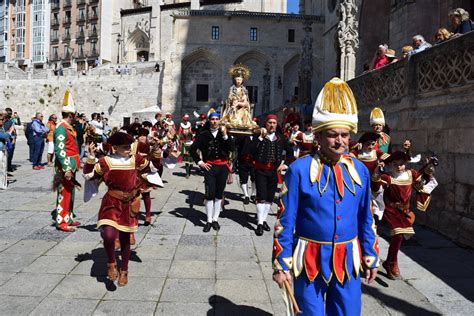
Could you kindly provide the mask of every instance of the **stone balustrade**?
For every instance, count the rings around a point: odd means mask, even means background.
[[[376,70],[362,74],[349,82],[358,102],[359,114],[359,131],[370,130],[369,121],[370,110],[376,106],[381,107],[384,111],[387,122],[391,130],[391,134],[395,147],[408,139],[412,139],[414,152],[426,154],[433,152],[439,156],[440,164],[435,173],[440,186],[434,191],[430,207],[426,213],[417,212],[417,222],[428,226],[467,246],[474,247],[474,180],[472,168],[474,164],[474,149],[472,145],[474,141],[474,31],[436,46],[412,56],[407,60],[403,60]]]

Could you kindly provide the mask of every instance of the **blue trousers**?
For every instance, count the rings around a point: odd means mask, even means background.
[[[361,314],[361,284],[360,275],[356,280],[352,274],[349,282],[346,278],[342,285],[337,281],[335,276],[332,277],[331,281],[328,286],[320,275],[311,283],[310,283],[304,271],[294,282],[294,291],[295,297],[300,309],[304,313],[301,315],[310,316],[338,315],[351,316]]]
[[[32,162],[33,166],[40,166],[43,154],[45,144],[44,139],[43,137],[35,136],[34,139],[33,159]]]

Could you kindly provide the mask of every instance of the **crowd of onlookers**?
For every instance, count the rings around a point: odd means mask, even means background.
[[[371,62],[364,65],[364,71],[368,71],[377,69],[389,64],[393,63],[430,48],[432,45],[421,35],[415,35],[412,39],[412,45],[402,46],[400,58],[397,56],[396,51],[392,49],[386,44],[380,44]],[[450,11],[448,15],[451,24],[452,32],[445,28],[439,28],[435,34],[433,39],[435,44],[433,45],[438,45],[451,39],[456,38],[464,34],[474,30],[474,26],[467,11],[461,8],[457,8]]]

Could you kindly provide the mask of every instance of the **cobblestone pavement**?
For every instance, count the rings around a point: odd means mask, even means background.
[[[18,167],[8,191],[0,191],[0,315],[42,315],[49,314],[88,315],[116,314],[199,315],[284,315],[282,301],[278,287],[271,280],[271,262],[272,236],[268,233],[261,237],[255,236],[255,205],[243,205],[236,183],[227,187],[227,203],[220,222],[222,229],[218,232],[202,233],[205,216],[202,200],[203,178],[195,174],[189,179],[184,179],[184,169],[165,170],[166,187],[152,192],[153,226],[140,226],[129,269],[129,284],[123,288],[117,288],[106,279],[105,253],[95,226],[100,197],[85,204],[80,191],[76,196],[76,210],[83,225],[74,233],[63,233],[56,231],[52,224],[55,195],[51,190],[52,170],[33,171],[26,160],[27,152],[26,143],[20,141],[13,161]],[[403,246],[399,261],[403,279],[395,281],[388,280],[382,270],[375,285],[363,286],[363,315],[453,315],[472,314],[474,294],[474,256],[472,251],[460,248],[437,234],[417,226],[417,235]],[[387,254],[387,241],[380,238],[382,258]],[[276,209],[274,205],[269,221],[274,222]]]

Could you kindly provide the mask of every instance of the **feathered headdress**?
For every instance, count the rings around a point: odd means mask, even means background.
[[[352,132],[357,133],[358,115],[356,102],[352,91],[347,83],[339,78],[335,77],[328,82],[327,82],[319,94],[314,107],[312,123],[314,132],[335,128],[348,128]]]
[[[383,112],[380,108],[376,107],[372,109],[370,116],[370,125],[380,124],[384,126],[385,126],[385,121]]]
[[[238,63],[231,66],[228,72],[232,79],[236,78],[237,77],[242,77],[243,79],[243,81],[247,81],[250,77],[250,71],[248,67],[242,64]]]

